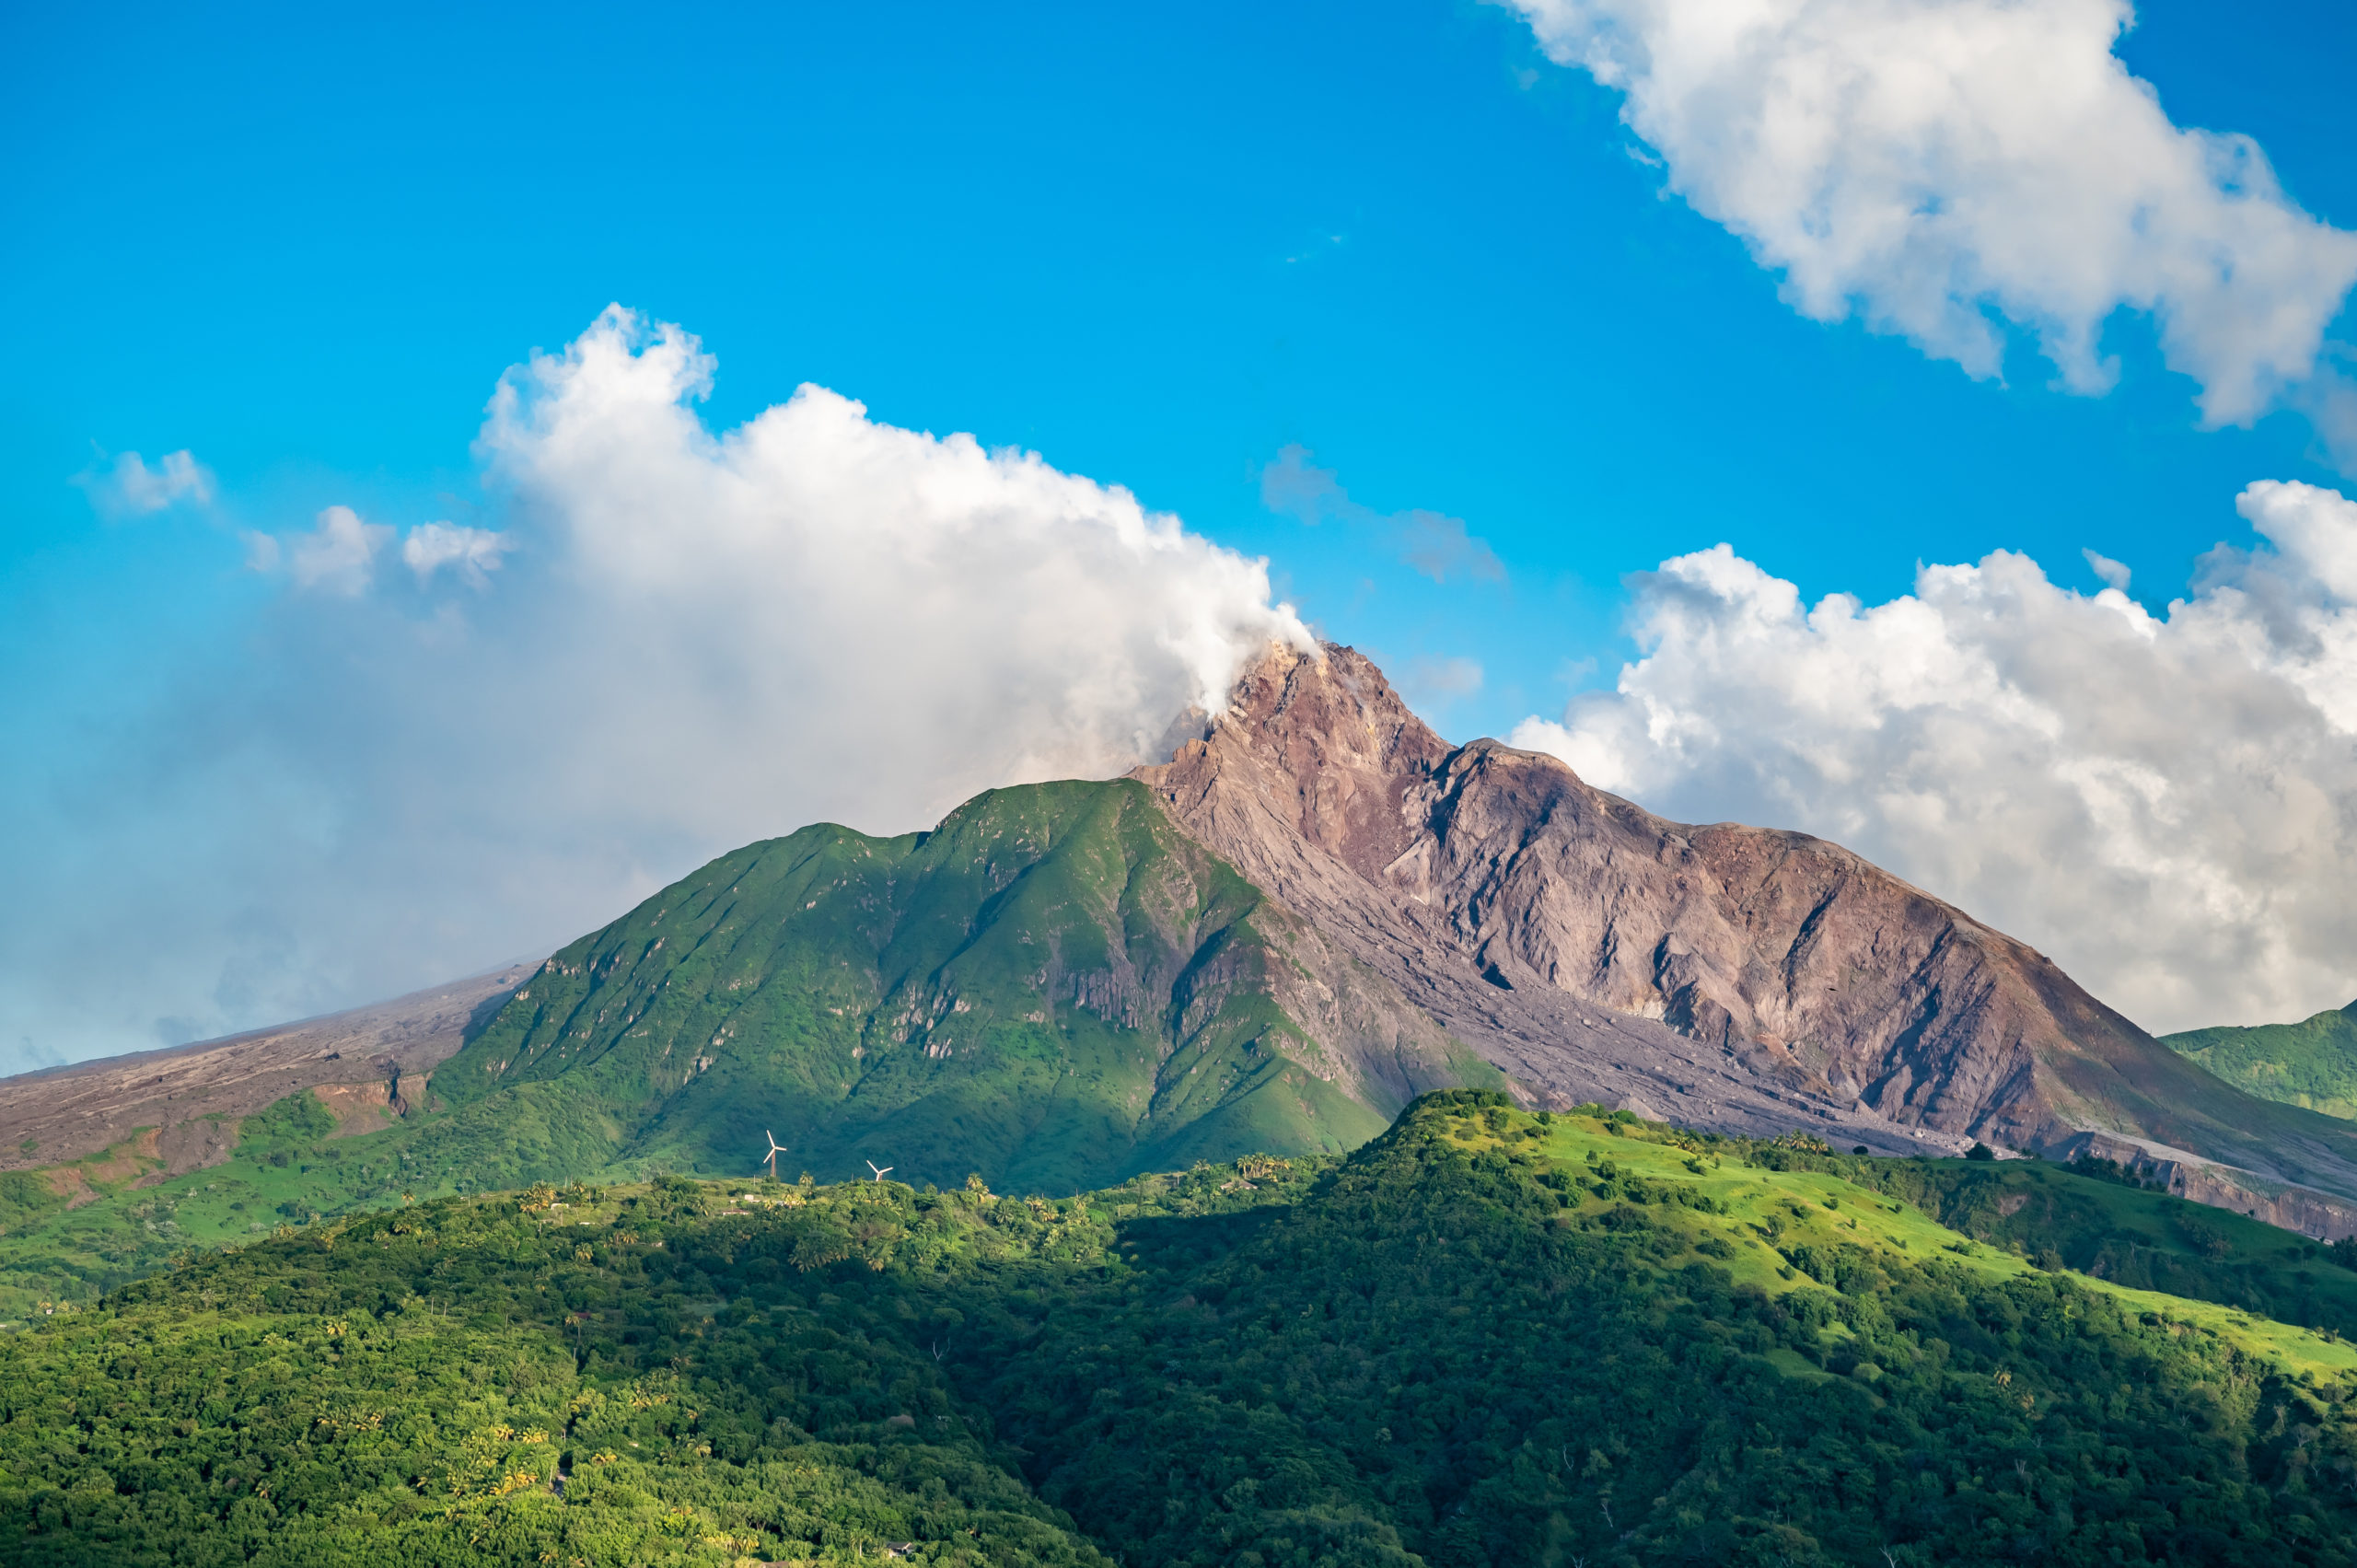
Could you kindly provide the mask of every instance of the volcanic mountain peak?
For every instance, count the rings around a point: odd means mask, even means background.
[[[1371,660],[1329,644],[1313,654],[1275,648],[1239,679],[1225,711],[1166,764],[1136,772],[1187,831],[1321,927],[1536,1092],[1585,1097],[1650,1074],[1645,1097],[1695,1125],[1758,1123],[1762,1106],[1935,1147],[1974,1138],[2059,1152],[2082,1148],[2166,1163],[2186,1150],[2285,1182],[2314,1182],[2357,1195],[2357,1141],[2342,1124],[2256,1101],[2198,1072],[2079,987],[2042,955],[1837,845],[1795,831],[1671,822],[1586,784],[1561,761],[1484,739],[1452,748],[1409,711]]]
[[[1237,681],[1225,712],[1206,726],[1202,738],[1181,746],[1170,763],[1133,773],[1170,797],[1214,814],[1234,807],[1244,814],[1226,835],[1248,837],[1263,854],[1283,853],[1294,839],[1373,882],[1420,841],[1413,799],[1452,749],[1401,702],[1375,664],[1354,650],[1329,644],[1311,654],[1277,644]]]
[[[477,993],[381,1011],[355,1086],[348,1044],[306,1028],[11,1086],[25,1156],[50,1163],[148,1138],[122,1159],[168,1184],[254,1140],[311,1138],[365,1087],[389,1148],[300,1164],[295,1202],[360,1203],[388,1180],[523,1183],[667,1164],[736,1170],[771,1132],[814,1168],[856,1172],[863,1158],[945,1180],[1035,1181],[1056,1191],[1197,1158],[1353,1147],[1424,1088],[1498,1081],[1554,1108],[1594,1100],[1704,1130],[1774,1135],[1800,1127],[1884,1152],[1960,1153],[1974,1139],[2127,1160],[2193,1196],[2328,1238],[2356,1233],[2357,1134],[2344,1122],[2245,1097],[2156,1043],[2030,949],[1835,845],[1794,831],[1671,822],[1586,784],[1559,760],[1484,740],[1452,747],[1413,714],[1364,655],[1272,649],[1167,761],[1121,781],[1047,783],[984,793],[925,833],[877,840],[821,824],[723,856],[554,956],[483,1019]],[[49,1168],[30,1200],[54,1229],[75,1184],[116,1179],[86,1158],[87,1176]],[[435,1095],[396,1106],[389,1076],[431,1067]],[[242,1231],[224,1187],[216,1223]]]

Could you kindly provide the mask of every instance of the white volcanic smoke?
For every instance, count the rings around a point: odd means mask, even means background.
[[[1037,456],[877,424],[857,403],[811,385],[737,428],[715,435],[692,412],[714,368],[691,336],[613,308],[560,355],[537,357],[503,379],[479,441],[501,527],[391,527],[337,505],[304,534],[248,537],[247,559],[282,589],[251,639],[202,651],[165,712],[116,716],[105,754],[23,790],[52,830],[17,868],[0,924],[0,1041],[40,1061],[147,1046],[368,1000],[556,945],[721,850],[819,819],[893,832],[921,827],[981,787],[1056,776],[1110,776],[1146,756],[1184,706],[1220,703],[1240,664],[1273,641],[1309,642],[1291,608],[1271,603],[1265,566],[1206,541],[1121,490],[1056,470]]]

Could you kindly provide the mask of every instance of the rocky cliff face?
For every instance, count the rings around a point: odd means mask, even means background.
[[[1653,1053],[1658,1112],[1702,1126],[1816,1118],[1887,1147],[1898,1137],[1940,1149],[1974,1137],[2028,1149],[2060,1145],[2083,1129],[2100,1129],[2291,1180],[2357,1194],[2357,1140],[2340,1123],[2252,1099],[2199,1071],[2080,988],[2044,956],[1835,845],[1806,835],[1736,825],[1672,823],[1585,784],[1560,761],[1485,740],[1451,748],[1412,714],[1363,655],[1329,645],[1315,656],[1280,649],[1245,676],[1225,712],[1166,764],[1137,772],[1187,831],[1350,947],[1501,1065],[1541,1091],[1629,1079],[1623,1058]]]

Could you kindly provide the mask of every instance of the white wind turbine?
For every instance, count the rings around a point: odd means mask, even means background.
[[[874,1175],[873,1180],[880,1181],[882,1175],[888,1173],[896,1167],[878,1167],[871,1161],[867,1161]]]
[[[776,1165],[776,1156],[785,1151],[785,1146],[778,1144],[775,1140],[772,1132],[765,1130],[765,1138],[770,1145],[766,1159],[769,1168],[770,1180],[777,1180]]]

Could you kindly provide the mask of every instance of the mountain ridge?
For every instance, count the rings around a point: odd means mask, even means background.
[[[589,1083],[618,1130],[611,1157],[724,1159],[773,1129],[803,1159],[830,1169],[869,1159],[923,1179],[1034,1183],[1053,1191],[1220,1151],[1239,1141],[1283,1154],[1343,1149],[1376,1134],[1417,1091],[1496,1076],[1386,985],[1171,826],[1135,783],[1071,781],[984,792],[927,832],[881,840],[823,823],[725,855],[552,958],[437,1076],[437,1093],[461,1114],[507,1088]]]
[[[1865,1130],[1871,1123],[2064,1154],[2086,1152],[2184,1171],[2202,1160],[2252,1172],[2265,1185],[2321,1187],[2320,1208],[2357,1229],[2357,1137],[2327,1119],[2253,1098],[2201,1072],[2083,990],[2042,954],[1833,843],[1785,830],[1675,823],[1585,784],[1561,760],[1483,739],[1451,747],[1412,714],[1364,655],[1330,644],[1313,654],[1275,647],[1239,679],[1226,712],[1206,719],[1169,762],[1133,771],[1189,832],[1324,928],[1499,1063],[1543,1091],[1579,1078],[1579,1033],[1548,1051],[1501,1005],[1527,993],[1646,1019],[1717,1054],[1687,1063],[1729,1097],[1747,1079],[1817,1120]],[[1713,1093],[1687,1092],[1672,1111],[1698,1127],[1726,1124]]]
[[[43,1162],[7,1224],[120,1185],[176,1181],[229,1160],[245,1114],[309,1091],[268,1135],[282,1154],[328,1126],[352,1148],[308,1188],[264,1172],[252,1196],[284,1213],[333,1212],[399,1191],[510,1185],[657,1168],[749,1169],[774,1129],[796,1165],[843,1177],[871,1160],[918,1179],[1068,1190],[1191,1159],[1339,1151],[1376,1133],[1419,1091],[1505,1083],[1529,1106],[1605,1105],[1706,1131],[1767,1136],[1795,1129],[1885,1154],[1960,1154],[1975,1140],[2120,1163],[2177,1192],[2325,1238],[2357,1234],[2357,1129],[2244,1096],[2160,1045],[2027,947],[1835,844],[1785,830],[1675,823],[1587,784],[1560,761],[1485,739],[1452,746],[1412,714],[1363,654],[1329,644],[1313,652],[1278,647],[1245,670],[1222,714],[1196,716],[1170,759],[1114,781],[1067,781],[984,792],[926,831],[879,839],[825,823],[725,854],[525,973],[446,988],[406,1022],[398,1005],[190,1049],[179,1067],[130,1058],[0,1086],[0,1127],[11,1103],[40,1109],[80,1142],[25,1137],[13,1163]],[[223,1190],[210,1225],[252,1225]],[[52,1272],[101,1268],[73,1249]]]

